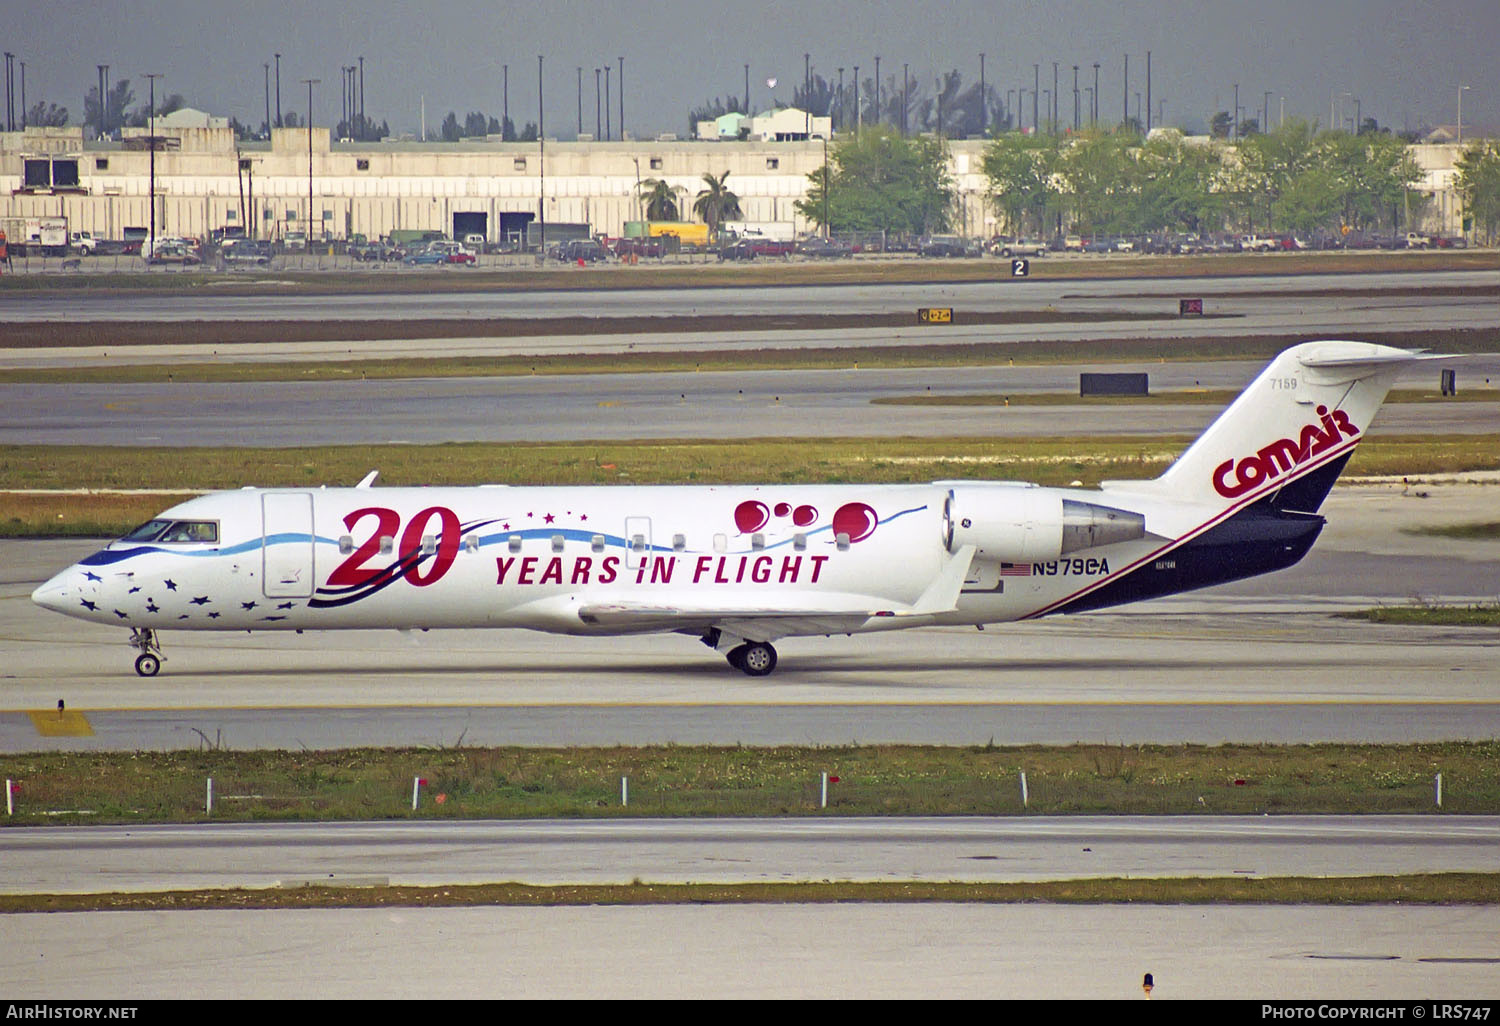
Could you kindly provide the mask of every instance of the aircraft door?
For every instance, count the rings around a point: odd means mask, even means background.
[[[626,566],[633,569],[640,566],[649,559],[651,548],[651,521],[649,517],[625,517],[625,544]]]
[[[262,494],[263,514],[263,592],[269,598],[307,598],[312,596],[315,583],[313,513],[311,493],[266,493]]]

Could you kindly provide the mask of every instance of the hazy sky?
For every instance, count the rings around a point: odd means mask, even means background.
[[[265,115],[264,64],[280,51],[282,109],[306,113],[308,77],[322,79],[314,93],[314,121],[326,124],[340,114],[340,66],[365,58],[366,111],[398,132],[417,130],[423,97],[430,130],[450,111],[502,113],[502,65],[508,64],[510,113],[518,125],[537,117],[537,55],[545,55],[546,134],[569,139],[577,129],[577,69],[584,67],[584,131],[593,131],[594,68],[611,64],[611,95],[618,120],[618,57],[624,57],[626,127],[635,137],[685,131],[687,111],[715,97],[742,93],[747,62],[757,110],[802,82],[804,53],[810,53],[814,71],[836,81],[838,66],[870,76],[878,54],[883,78],[906,63],[930,92],[937,73],[954,69],[976,82],[983,51],[986,82],[1001,90],[1030,87],[1036,62],[1047,90],[1058,61],[1062,118],[1072,120],[1072,64],[1080,64],[1080,89],[1093,83],[1093,62],[1100,62],[1101,117],[1116,122],[1122,113],[1124,55],[1129,53],[1131,109],[1145,86],[1146,50],[1152,51],[1152,99],[1164,105],[1166,123],[1203,126],[1214,111],[1230,109],[1237,82],[1246,117],[1257,116],[1269,90],[1271,111],[1328,121],[1331,94],[1358,97],[1362,114],[1394,128],[1455,122],[1459,84],[1470,85],[1463,101],[1465,127],[1500,129],[1500,0],[1057,0],[1047,3],[1012,0],[799,0],[644,0],[543,0],[526,4],[397,0],[286,2],[282,0],[65,0],[50,4],[13,1],[0,28],[1,46],[26,63],[26,98],[66,105],[77,123],[100,63],[110,64],[111,81],[130,77],[138,105],[146,100],[145,72],[159,72],[158,95],[182,93],[190,105],[259,125]]]

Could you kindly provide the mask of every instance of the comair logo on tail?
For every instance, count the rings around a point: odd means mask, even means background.
[[[1213,473],[1213,483],[1217,492],[1226,498],[1236,498],[1265,482],[1273,479],[1301,464],[1338,446],[1345,436],[1353,439],[1360,433],[1342,410],[1329,411],[1325,405],[1319,405],[1315,410],[1322,423],[1304,426],[1297,441],[1284,438],[1262,448],[1254,455],[1235,460],[1227,460],[1218,466]],[[1234,481],[1228,481],[1232,473]]]

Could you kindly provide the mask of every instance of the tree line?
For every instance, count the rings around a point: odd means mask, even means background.
[[[1307,121],[1290,119],[1277,130],[1246,135],[1233,145],[1163,132],[1146,139],[1131,131],[1092,131],[1065,138],[1007,133],[996,139],[985,151],[982,165],[993,204],[1011,230],[1047,234],[1063,230],[1111,234],[1218,231],[1227,228],[1260,232],[1373,231],[1416,222],[1429,198],[1414,188],[1424,175],[1404,141],[1387,133],[1319,132]]]

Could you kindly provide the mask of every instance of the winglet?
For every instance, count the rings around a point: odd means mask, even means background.
[[[380,471],[373,470],[363,478],[355,487],[358,489],[367,489],[371,488]]]

